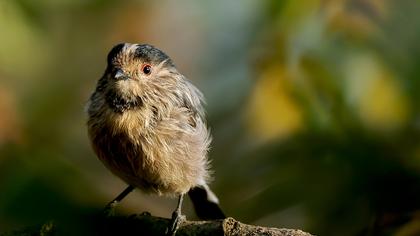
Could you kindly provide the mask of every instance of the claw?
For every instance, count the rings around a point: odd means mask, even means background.
[[[130,185],[113,200],[106,205],[103,211],[103,214],[107,217],[114,216],[115,214],[115,209],[119,202],[123,200],[128,194],[134,190],[134,187]]]
[[[168,227],[166,234],[168,236],[175,236],[177,231],[179,227],[186,219],[187,218],[183,215],[182,215],[175,211],[172,215],[172,218]]]
[[[115,209],[118,204],[118,202],[117,201],[113,201],[111,202],[105,206],[104,210],[103,208],[103,213],[106,217],[110,217],[115,215]]]
[[[179,197],[177,206],[175,210],[172,214],[172,216],[170,224],[168,228],[167,227],[166,235],[169,236],[175,236],[176,232],[178,229],[181,223],[186,220],[186,218],[185,216],[181,214],[181,210],[183,199],[183,195],[182,193]]]

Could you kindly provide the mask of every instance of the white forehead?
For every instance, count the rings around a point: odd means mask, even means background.
[[[123,48],[122,52],[123,51],[130,53],[134,53],[138,46],[138,44],[126,43],[125,42]]]

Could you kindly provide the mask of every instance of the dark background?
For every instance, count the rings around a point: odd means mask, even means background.
[[[214,139],[210,155],[215,173],[212,186],[227,214],[243,222],[267,226],[297,228],[319,235],[420,235],[420,116],[419,112],[420,34],[420,2],[415,0],[322,0],[296,1],[292,0],[196,1],[191,0],[171,1],[53,0],[2,0],[0,4],[0,232],[40,223],[53,219],[66,226],[100,210],[110,200],[125,187],[124,183],[107,171],[94,155],[89,145],[86,132],[84,106],[98,79],[104,71],[106,54],[118,42],[150,43],[164,50],[175,62],[179,70],[204,92],[207,99],[208,120]],[[149,210],[153,215],[169,217],[176,204],[176,200],[146,195],[138,191],[128,197],[118,209],[123,216]],[[189,201],[184,210],[189,218],[195,218]]]

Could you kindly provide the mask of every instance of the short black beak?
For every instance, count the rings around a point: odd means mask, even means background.
[[[129,79],[129,75],[128,77],[121,69],[119,69],[115,72],[114,77],[115,79],[120,80],[125,80]]]

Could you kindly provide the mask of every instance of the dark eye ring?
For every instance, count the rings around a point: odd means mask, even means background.
[[[144,64],[141,69],[144,74],[148,75],[150,74],[152,70],[151,65],[147,64]]]

